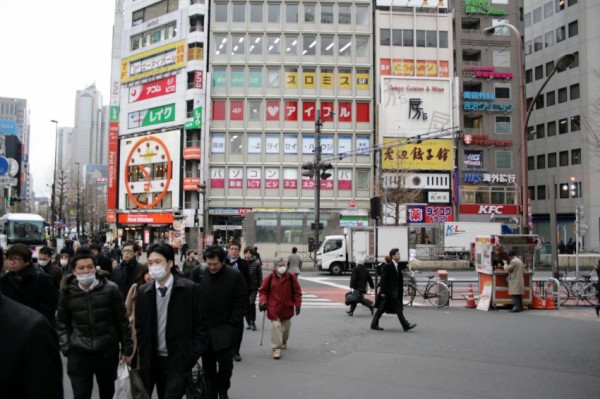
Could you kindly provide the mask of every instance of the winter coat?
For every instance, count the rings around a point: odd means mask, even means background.
[[[2,345],[2,354],[0,358],[0,398],[36,399],[40,398],[51,399],[63,399],[63,373],[56,331],[47,318],[38,312],[5,296],[0,293],[0,341]]]
[[[521,260],[517,257],[513,257],[509,264],[505,265],[504,268],[508,273],[508,281],[509,295],[522,295],[524,291],[524,278],[523,276],[524,266]]]
[[[55,313],[58,301],[58,290],[53,283],[50,276],[42,270],[36,266],[31,265],[17,273],[11,272],[6,273],[0,277],[0,288],[5,296],[25,305],[40,312],[52,322],[55,320]]]
[[[61,289],[57,314],[57,328],[61,350],[65,356],[69,353],[94,354],[116,354],[120,352],[125,356],[130,356],[133,352],[131,333],[125,307],[118,290],[117,286],[106,278],[104,273],[99,272],[95,275],[99,282],[97,286],[87,291],[82,290],[79,286],[75,275],[68,276],[65,280],[64,285]]]
[[[113,282],[117,284],[123,300],[124,301],[132,284],[134,283],[135,279],[144,265],[136,261],[135,257],[134,257],[128,261],[123,260],[111,273],[110,278]]]
[[[112,262],[109,258],[102,255],[100,255],[95,258],[95,264],[100,267],[100,269],[108,273],[109,275],[112,271]]]
[[[173,274],[173,282],[168,305],[165,335],[168,357],[168,369],[185,374],[189,372],[207,347],[206,333],[203,326],[200,303],[201,303],[199,286],[193,282]],[[157,364],[153,360],[156,356],[158,343],[157,330],[157,308],[156,299],[157,291],[155,281],[141,285],[138,289],[135,311],[135,328],[137,332],[138,351],[141,368],[141,374],[146,386],[151,386],[153,367]]]
[[[287,262],[289,269],[289,271],[298,274],[301,272],[302,262],[302,258],[297,253],[293,253],[288,256],[288,258]]]
[[[350,281],[350,288],[358,291],[362,293],[367,293],[367,284],[372,288],[374,288],[373,280],[369,272],[364,265],[358,265],[353,269]]]
[[[190,278],[191,273],[195,266],[199,265],[199,261],[196,259],[189,260],[191,259],[187,258],[186,258],[182,266],[182,275],[186,278]]]
[[[138,349],[137,348],[137,335],[135,329],[135,312],[138,290],[138,284],[134,283],[131,287],[126,298],[125,303],[126,312],[131,332],[134,350]]]
[[[262,262],[258,258],[254,258],[248,262],[249,273],[248,284],[248,290],[257,290],[259,287],[263,279],[262,266]]]
[[[393,261],[391,261],[385,265],[382,271],[381,277],[380,288],[380,293],[384,294],[393,298],[401,298],[403,294],[403,275],[402,271],[403,265],[399,263],[398,266],[398,273]]]
[[[259,304],[267,304],[267,317],[271,320],[288,320],[292,318],[294,314],[294,308],[299,309],[302,303],[302,291],[295,274],[287,272],[280,276],[273,270],[263,281],[259,290]]]
[[[60,288],[60,283],[63,277],[63,272],[61,267],[56,265],[51,262],[47,264],[49,265],[44,266],[40,266],[41,269],[49,275],[53,283],[57,290]]]
[[[248,300],[246,282],[240,272],[225,264],[217,273],[213,274],[208,270],[204,271],[200,288],[202,321],[205,325],[214,351],[216,352],[235,345],[239,339],[239,329],[246,311]]]
[[[244,278],[245,279],[246,287],[249,288],[249,269],[248,262],[244,259],[240,257],[237,258],[237,260],[233,261],[227,255],[226,261],[226,265],[230,266],[235,269],[234,264],[237,264],[237,270],[239,270]]]

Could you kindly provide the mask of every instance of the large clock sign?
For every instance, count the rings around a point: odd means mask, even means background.
[[[129,153],[125,165],[125,183],[127,194],[133,203],[140,208],[152,208],[158,205],[163,199],[168,192],[172,176],[172,164],[167,145],[160,139],[154,136],[149,136],[140,139],[134,144]]]

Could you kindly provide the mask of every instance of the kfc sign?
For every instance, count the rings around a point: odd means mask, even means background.
[[[519,213],[518,207],[517,205],[499,204],[461,204],[458,211],[462,214],[484,214],[507,215],[515,215]]]

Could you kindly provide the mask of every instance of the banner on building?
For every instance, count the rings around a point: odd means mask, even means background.
[[[382,168],[385,170],[451,170],[454,168],[453,145],[453,141],[448,139],[426,140],[420,143],[403,144],[404,139],[389,137],[383,137],[384,148],[382,150]]]

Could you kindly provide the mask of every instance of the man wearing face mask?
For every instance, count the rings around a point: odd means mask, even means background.
[[[82,251],[72,258],[72,274],[66,277],[61,289],[57,315],[57,329],[61,351],[67,358],[67,373],[71,381],[74,398],[91,398],[94,377],[95,375],[101,399],[113,398],[120,352],[123,361],[129,363],[133,352],[133,346],[128,318],[117,286],[105,278],[103,272],[97,272],[94,259],[90,252]]]
[[[274,265],[273,272],[264,279],[259,290],[259,309],[262,311],[267,311],[267,316],[272,323],[271,332],[271,344],[274,359],[280,359],[282,354],[282,350],[286,349],[291,326],[291,319],[294,315],[294,307],[295,309],[295,315],[299,315],[302,302],[302,291],[295,274],[289,272],[285,261],[282,257],[278,257],[273,260]]]
[[[151,395],[155,385],[159,398],[180,398],[185,394],[188,378],[194,365],[206,348],[206,336],[200,312],[200,288],[192,281],[171,272],[176,258],[173,248],[165,243],[148,247],[148,272],[153,281],[139,286],[135,312],[135,327],[137,334],[140,370],[147,392]]]
[[[49,275],[53,283],[58,290],[60,287],[60,283],[62,279],[63,275],[62,269],[58,266],[52,263],[52,258],[53,252],[51,248],[44,246],[38,252],[38,258],[37,263],[41,268],[45,272]]]
[[[122,246],[122,252],[123,260],[111,273],[110,279],[117,284],[121,293],[123,302],[125,300],[131,286],[134,282],[135,278],[141,270],[143,265],[136,260],[136,255],[139,250],[139,247],[137,243],[133,241],[126,241]]]

